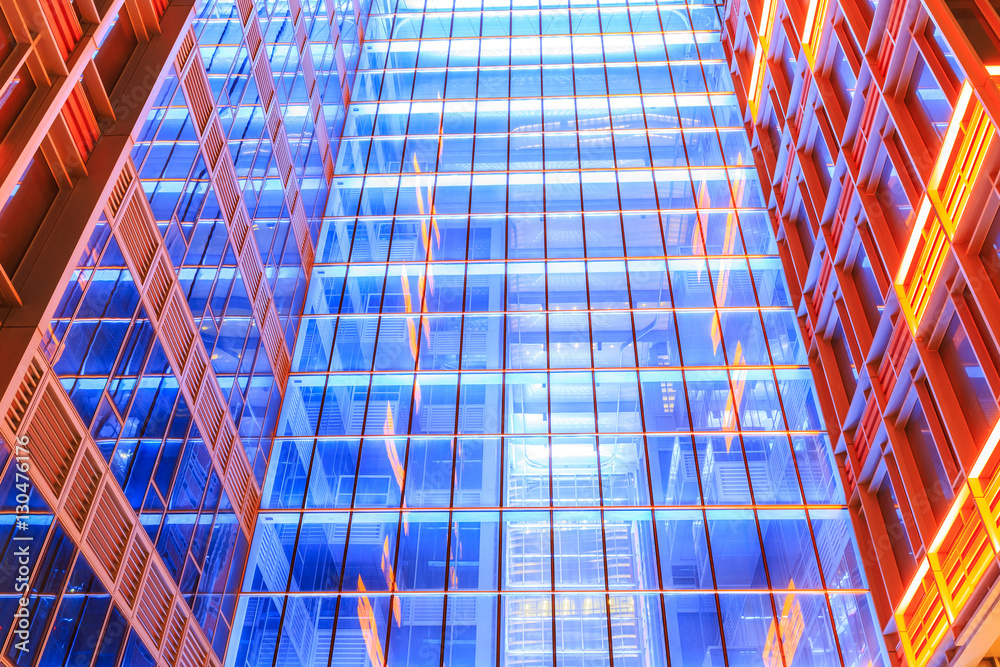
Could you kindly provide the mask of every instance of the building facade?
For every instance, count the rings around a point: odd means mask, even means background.
[[[231,642],[226,664],[612,664],[879,664],[883,657],[841,490],[776,253],[720,43],[717,9],[711,5],[627,3],[557,7],[437,3],[373,2],[326,210],[236,617],[243,634]]]
[[[0,483],[0,631],[5,665],[249,665],[892,665],[901,659],[896,645],[919,636],[907,617],[894,625],[878,567],[859,505],[859,475],[843,458],[844,429],[816,355],[819,337],[802,333],[801,284],[775,213],[774,191],[744,120],[755,111],[726,57],[739,53],[728,18],[748,7],[666,1],[574,2],[395,0],[337,2],[1,0],[0,158],[9,167],[0,183],[0,429],[4,460]],[[891,492],[876,507],[902,507]],[[992,431],[992,416],[968,426]]]
[[[997,190],[997,7],[987,2],[881,1],[730,2],[725,11],[724,43],[765,197],[838,462],[846,476],[846,490],[874,600],[889,648],[900,662],[918,666],[995,664],[1000,651],[996,609],[998,534],[998,411]]]

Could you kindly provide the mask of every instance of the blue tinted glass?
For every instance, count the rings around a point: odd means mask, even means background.
[[[287,320],[289,379],[275,406],[276,442],[252,445],[266,469],[262,505],[229,643],[230,661],[279,664],[620,665],[737,667],[762,664],[886,664],[863,574],[805,349],[723,50],[718,7],[587,1],[559,6],[520,1],[379,0],[330,9],[303,4],[313,48],[329,39],[321,97],[331,143],[329,158],[306,143],[292,155],[315,155],[315,263],[306,282],[288,276],[274,299],[291,312],[301,298],[303,318]],[[226,228],[218,202],[214,219],[193,245],[215,265],[191,262],[183,279],[227,388],[240,395],[244,357],[256,347],[252,302],[212,230]],[[138,373],[98,378],[88,368],[131,368],[131,343],[105,361],[87,352],[96,321],[63,316],[66,372],[78,403],[98,415],[104,438],[137,461],[142,436],[120,443],[116,418],[151,403]],[[281,211],[283,184],[254,158],[269,129],[255,117],[258,139],[235,158],[263,255],[281,254]],[[318,119],[292,84],[279,93],[288,137],[309,137]],[[83,265],[77,294],[66,297],[65,313],[86,301],[95,268]],[[200,518],[190,519],[191,538],[169,523],[171,533],[204,551]],[[788,633],[798,613],[815,646]],[[188,554],[166,552],[183,572]],[[290,20],[277,16],[268,36]],[[210,484],[194,478],[191,493]]]

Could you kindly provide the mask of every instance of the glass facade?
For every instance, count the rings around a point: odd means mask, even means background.
[[[165,325],[134,262],[116,205],[106,204],[51,319],[42,350],[104,472],[165,575],[164,586],[210,658],[229,667],[449,665],[889,667],[841,482],[721,42],[720,6],[690,0],[363,0],[359,2],[259,2],[248,19],[234,0],[198,2],[191,32],[198,59],[168,66],[128,158],[158,237],[151,244],[183,305]],[[167,665],[167,650],[128,624],[151,623],[108,579],[67,529],[65,510],[31,491],[28,522],[19,526],[17,457],[0,439],[0,616],[6,662],[18,665]],[[199,410],[212,390],[219,395],[218,420],[233,423],[233,457],[246,457],[246,484],[262,490],[253,536],[241,529],[242,507]],[[31,649],[20,652],[14,640],[19,530],[31,535]],[[205,384],[191,394],[173,341],[185,322],[206,359]],[[228,149],[209,157],[205,136],[215,121]],[[248,264],[246,240],[232,230],[244,213],[256,254]],[[198,99],[191,72],[202,66],[211,100]],[[296,215],[303,215],[316,263],[297,238]],[[291,359],[288,380],[272,360]],[[270,305],[276,334],[265,340]]]
[[[52,322],[53,335],[63,342],[54,356],[53,367],[131,507],[209,640],[220,638],[215,650],[221,655],[227,642],[240,573],[248,548],[227,493],[212,464],[207,446],[191,416],[191,411],[143,306],[120,248],[104,220],[97,225]],[[80,654],[93,655],[94,644],[84,637],[74,650],[49,639],[42,664],[64,664],[46,660],[50,650],[70,661],[86,662]],[[88,574],[86,592],[103,587],[81,556],[78,567]],[[226,293],[232,287],[232,280],[216,280],[215,290]],[[211,351],[215,339],[208,339],[207,317],[202,336]],[[74,588],[75,574],[67,584],[66,595],[82,592]],[[100,624],[81,631],[99,634]]]
[[[0,661],[5,665],[166,667],[500,665],[932,667],[998,661],[1000,650],[986,605],[1000,572],[1000,318],[1000,232],[995,80],[1000,5],[992,3],[683,0],[0,0],[0,267]]]
[[[377,0],[361,12],[363,35],[340,144],[267,472],[226,658],[226,665],[888,665],[826,430],[721,45],[718,6],[693,3]]]

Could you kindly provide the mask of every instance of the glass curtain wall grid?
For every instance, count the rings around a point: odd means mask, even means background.
[[[108,191],[79,215],[80,246],[46,251],[69,267],[50,303],[24,303],[39,320],[28,372],[12,380],[0,444],[0,616],[4,663],[20,665],[350,665],[888,665],[826,426],[723,49],[719,6],[694,2],[518,3],[423,0],[272,2],[127,3],[115,14],[84,0],[39,2],[50,28],[35,43],[0,0],[0,58],[30,55],[0,101],[0,141],[8,148],[57,71],[84,47],[97,53],[52,130],[41,128],[0,213],[1,230],[31,212],[31,233],[47,230],[51,201],[77,204],[82,173],[72,158],[39,149],[44,133],[89,127],[76,144],[90,178]],[[18,530],[32,536],[31,651],[17,651],[13,627]],[[19,527],[13,434],[38,434],[34,447],[56,464],[36,467],[27,527]],[[114,86],[155,56],[157,81],[106,142],[107,104],[129,93]],[[48,282],[16,271],[1,247],[0,303],[8,306]],[[75,123],[89,104],[95,125]],[[41,431],[55,417],[63,432]]]
[[[376,0],[364,15],[364,34],[301,320],[226,658],[227,665],[857,665],[888,665],[836,467],[721,44],[718,6],[655,2],[561,3]]]

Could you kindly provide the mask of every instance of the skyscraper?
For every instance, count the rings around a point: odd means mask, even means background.
[[[722,40],[721,6],[691,2],[531,2],[408,0],[330,3],[202,2],[94,7],[43,0],[38,7],[46,33],[2,2],[14,46],[39,90],[67,89],[41,99],[10,74],[4,105],[17,104],[10,134],[32,150],[0,216],[0,232],[29,229],[4,257],[3,372],[2,436],[10,451],[0,483],[6,596],[1,599],[6,659],[17,664],[434,665],[890,665],[828,430],[829,406],[816,387],[764,197]],[[83,71],[79,85],[40,79],[66,33],[64,62]],[[21,543],[29,541],[27,613],[16,589]]]
[[[827,0],[800,2],[730,2],[725,12],[724,43],[785,266],[835,450],[846,475],[848,500],[887,643],[900,661],[914,666],[995,664],[1000,657],[995,594],[998,568],[997,469],[998,413],[997,188],[997,6],[991,3]]]

